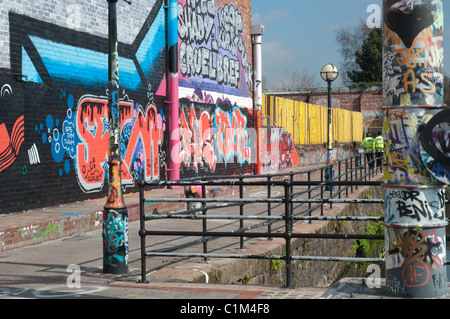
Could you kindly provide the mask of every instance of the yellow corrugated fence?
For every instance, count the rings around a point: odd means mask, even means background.
[[[328,108],[323,106],[305,103],[279,97],[263,95],[263,102],[262,109],[263,117],[269,117],[273,122],[263,121],[264,125],[273,125],[274,123],[278,126],[285,128],[291,135],[296,145],[321,144],[328,142],[327,132],[328,120]],[[332,139],[334,142],[343,143],[360,142],[363,138],[363,113],[350,111],[342,109],[332,108]]]

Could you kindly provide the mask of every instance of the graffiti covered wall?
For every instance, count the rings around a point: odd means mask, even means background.
[[[251,107],[253,103],[249,99],[253,90],[252,46],[250,33],[251,23],[251,14],[250,1],[239,0],[235,1],[211,0],[200,1],[186,0],[178,0],[179,67],[180,86],[194,90],[198,88],[204,90],[227,95],[232,95],[236,99],[231,103],[246,104],[239,107]]]
[[[256,135],[253,111],[253,82],[251,29],[251,10],[250,1],[242,0],[233,1],[215,0],[198,1],[186,0],[178,0],[178,22],[180,121],[180,162],[181,178],[207,174],[240,174],[253,173],[256,162]]]
[[[107,196],[108,183],[108,33],[108,1],[41,1],[37,7],[12,0],[2,4],[0,42],[0,213],[7,213]],[[180,157],[181,178],[197,174],[252,173],[256,154],[252,154],[253,133],[251,43],[250,29],[251,9],[250,0],[224,1],[205,1],[179,0],[178,5],[180,128]],[[167,13],[163,0],[147,0],[128,4],[118,2],[118,24],[120,145],[122,160],[122,182],[126,191],[134,191],[138,179],[154,180],[167,178],[167,159],[172,156],[169,144],[167,90]]]
[[[205,175],[230,172],[253,173],[253,165],[256,161],[256,133],[253,127],[253,116],[251,110],[233,105],[228,101],[218,101],[214,104],[195,102],[188,99],[180,99],[180,156],[182,176],[188,177],[198,175]]]
[[[0,77],[0,171],[1,181],[0,213],[5,213],[105,196],[108,182],[108,52],[107,1],[80,1],[71,3],[62,1],[42,1],[39,6],[27,6],[18,1],[9,1],[2,8],[0,16],[2,24],[0,51],[4,53],[0,57],[1,72]],[[119,19],[119,35],[120,127],[121,137],[120,144],[123,161],[122,175],[124,187],[131,191],[140,177],[150,181],[165,175],[165,166],[160,161],[164,146],[164,127],[166,119],[166,107],[164,103],[165,79],[165,13],[163,0],[154,0],[133,4],[133,8],[120,5],[118,14],[127,19]]]

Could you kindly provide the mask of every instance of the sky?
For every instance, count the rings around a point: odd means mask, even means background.
[[[263,75],[266,79],[269,87],[275,85],[291,70],[305,71],[316,76],[316,82],[321,86],[326,87],[326,83],[320,78],[320,71],[325,64],[332,63],[342,70],[342,59],[336,39],[336,31],[342,27],[357,26],[360,20],[373,20],[373,11],[368,11],[370,5],[376,5],[381,9],[383,0],[252,0],[252,24],[262,24],[264,28],[264,34],[262,38],[262,45]],[[444,68],[450,65],[450,29],[444,24]],[[450,21],[450,5],[444,0],[444,21]],[[342,86],[341,77],[333,85]],[[445,74],[450,74],[450,69],[446,70]]]

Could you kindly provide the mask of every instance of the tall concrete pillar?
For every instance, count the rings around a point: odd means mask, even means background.
[[[383,44],[383,102],[385,117],[384,130],[386,167],[384,172],[386,281],[387,293],[393,296],[411,298],[441,298],[446,295],[447,287],[446,269],[445,198],[444,187],[445,179],[440,168],[449,163],[433,161],[440,155],[448,159],[448,155],[436,146],[436,141],[440,135],[444,145],[448,145],[449,134],[437,124],[448,111],[443,101],[444,89],[443,62],[444,51],[443,46],[443,0],[383,0],[384,39]]]

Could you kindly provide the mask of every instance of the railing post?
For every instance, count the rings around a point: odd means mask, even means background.
[[[363,180],[363,155],[361,154],[358,155],[358,160],[360,172],[360,178],[362,182]]]
[[[146,238],[145,219],[145,204],[144,200],[145,200],[144,192],[145,182],[144,180],[140,180],[138,184],[139,188],[139,194],[140,216],[140,226],[139,233],[141,244],[141,281],[142,283],[146,283],[146,258],[145,254],[146,242],[145,236]]]
[[[329,191],[329,198],[332,199],[333,194],[333,190],[334,186],[332,185],[328,185]],[[333,172],[334,172],[334,164],[332,164],[329,168],[330,171]],[[334,179],[334,174],[331,174],[332,177],[328,180],[330,181],[333,181]],[[332,202],[330,202],[329,205],[329,209],[332,209]]]
[[[341,165],[342,161],[341,160],[337,163],[339,163],[338,172],[338,176],[339,176],[338,180],[341,181]],[[338,192],[338,198],[341,199],[341,186],[339,183]]]
[[[285,233],[284,235],[286,243],[286,287],[288,288],[292,287],[292,276],[291,265],[292,261],[291,256],[291,244],[293,224],[292,221],[292,212],[290,209],[290,188],[291,184],[290,180],[284,180],[285,212]]]
[[[346,172],[345,174],[346,176],[345,181],[348,182],[348,169],[349,171],[348,159],[346,159],[345,162],[345,168]],[[349,196],[348,191],[349,186],[347,184],[346,189],[346,197],[348,197]]]
[[[312,184],[308,183],[308,199],[311,199],[311,185]],[[311,205],[313,204],[309,203],[308,204],[308,209],[310,218],[312,216]],[[308,182],[311,182],[311,171],[308,171],[307,175],[308,177]],[[310,225],[312,223],[311,218],[309,221]]]
[[[353,162],[351,157],[350,160],[350,181],[353,182]],[[352,194],[353,192],[353,183],[351,183],[351,187],[350,189]]]
[[[270,199],[271,199],[271,178],[270,174],[267,178],[268,185],[267,194],[267,198]],[[271,203],[269,200],[267,209],[268,211],[268,215],[270,218],[271,214]],[[268,226],[268,233],[271,234],[271,226],[272,224],[270,220],[269,219]],[[269,236],[268,240],[272,240],[272,237]]]
[[[323,187],[324,189],[323,183],[320,188],[320,196],[322,197],[320,197],[323,202],[324,196],[323,198]],[[320,180],[322,184],[324,180],[323,177],[323,168],[321,168],[321,178]],[[323,216],[324,212],[323,208],[324,206],[324,205],[322,201],[321,208],[321,216]]]
[[[292,196],[293,199],[293,183],[292,183],[294,179],[294,173],[292,170],[290,173],[290,180],[291,184],[290,188],[290,192]],[[292,213],[293,215],[293,203],[291,200],[290,207]]]
[[[208,252],[208,240],[206,236],[203,239],[203,251],[206,255]],[[205,217],[202,222],[202,226],[203,232],[207,233],[207,220]],[[202,204],[202,215],[204,215],[204,217],[207,213],[206,204],[207,203],[203,201]],[[204,184],[202,184],[202,197],[203,199],[206,198],[206,185]],[[206,257],[204,257],[204,262],[208,262],[210,260]]]
[[[242,199],[244,198],[243,193],[243,186],[242,181],[243,183],[243,177],[241,176],[239,176],[239,183],[240,181],[239,190],[239,198]],[[241,236],[240,239],[240,249],[245,249],[244,240],[244,236]],[[244,204],[242,203],[240,203],[240,216],[244,216]],[[242,219],[240,219],[240,230],[243,230],[244,226],[244,220]]]

